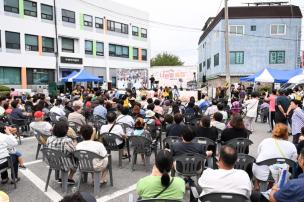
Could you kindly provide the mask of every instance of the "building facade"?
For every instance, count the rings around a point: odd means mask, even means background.
[[[246,76],[253,74],[262,69],[267,67],[285,70],[299,68],[301,64],[300,54],[301,36],[301,26],[302,14],[299,6],[287,5],[279,6],[257,6],[235,7],[229,7],[229,34],[230,66],[231,78],[232,83],[239,82],[239,77]],[[205,79],[214,86],[219,86],[225,83],[225,56],[226,58],[224,36],[225,32],[224,9],[218,13],[216,17],[208,19],[203,29],[203,33],[199,40],[198,48],[199,52],[198,61],[198,78],[201,83]]]
[[[0,62],[0,84],[5,85],[26,88],[34,88],[38,85],[46,85],[53,81],[60,81],[60,78],[68,75],[73,71],[78,71],[83,68],[89,72],[101,78],[105,82],[111,82],[113,87],[117,85],[117,75],[123,69],[134,69],[147,70],[150,65],[150,51],[148,13],[107,0],[71,0],[67,1],[53,0],[0,0]]]

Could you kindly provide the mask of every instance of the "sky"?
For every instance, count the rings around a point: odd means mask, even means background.
[[[205,21],[210,17],[214,17],[224,6],[224,0],[113,0],[113,1],[148,12],[150,16],[150,20],[165,23],[182,26],[187,28],[181,28],[164,26],[159,24],[150,23],[150,29],[149,34],[151,45],[151,56],[153,57],[159,53],[166,52],[179,56],[186,65],[197,65],[197,54],[198,40],[203,31],[200,31],[204,25]],[[240,6],[247,2],[256,2],[261,0],[228,0],[228,6]],[[304,0],[271,0],[274,1],[287,1],[292,4],[300,6],[303,14],[304,14]],[[304,33],[304,27],[302,27],[302,33]],[[270,0],[263,0],[264,2]]]

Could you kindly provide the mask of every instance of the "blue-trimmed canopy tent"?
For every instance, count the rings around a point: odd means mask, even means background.
[[[262,70],[253,75],[252,75],[245,77],[240,78],[240,81],[245,82],[259,82],[278,83],[284,83],[288,82],[291,78],[297,75],[302,74],[303,70],[298,68],[299,69],[287,70],[279,70],[268,68],[266,68]]]

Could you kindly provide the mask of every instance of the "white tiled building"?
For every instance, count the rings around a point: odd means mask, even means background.
[[[135,70],[146,71],[149,66],[150,53],[148,13],[107,0],[4,0],[0,0],[0,31],[1,35],[0,39],[0,84],[25,88],[30,88],[39,85],[47,85],[49,82],[56,81],[72,72],[83,68],[97,76],[101,77],[105,82],[112,82],[112,85],[116,86],[118,72],[128,69]],[[58,56],[56,56],[57,50],[58,46]]]

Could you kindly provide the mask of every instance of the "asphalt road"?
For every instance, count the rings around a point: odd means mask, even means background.
[[[35,160],[35,154],[37,146],[37,142],[35,138],[31,137],[23,140],[21,145],[17,146],[17,150],[21,151],[25,160],[27,167],[25,170],[19,170],[20,174],[21,180],[17,185],[17,189],[14,189],[13,185],[9,184],[3,185],[0,184],[0,190],[8,193],[11,202],[44,202],[59,201],[63,195],[60,184],[54,181],[54,173],[52,174],[49,186],[48,191],[44,193],[44,188],[48,171],[48,167],[42,160],[42,154],[40,153],[38,160]],[[150,174],[151,173],[147,171],[139,159],[134,171],[132,172],[130,168],[131,164],[127,160],[123,160],[123,164],[122,168],[118,168],[118,157],[117,152],[113,152],[113,166],[114,186],[112,187],[108,184],[101,187],[100,195],[97,201],[104,202],[106,201],[125,202],[129,201],[130,194],[134,196],[134,201],[137,197],[135,190],[136,188],[136,182],[141,178]],[[249,137],[254,143],[250,148],[250,155],[256,157],[257,145],[264,139],[272,135],[266,131],[270,128],[267,124],[256,123],[254,127],[256,131]],[[87,191],[93,194],[93,186],[90,179],[88,184],[81,184],[80,191]],[[72,190],[72,186],[68,186],[69,194]],[[151,163],[152,165],[155,159],[151,156]],[[187,194],[185,198],[189,198]],[[149,170],[151,170],[150,166]]]

